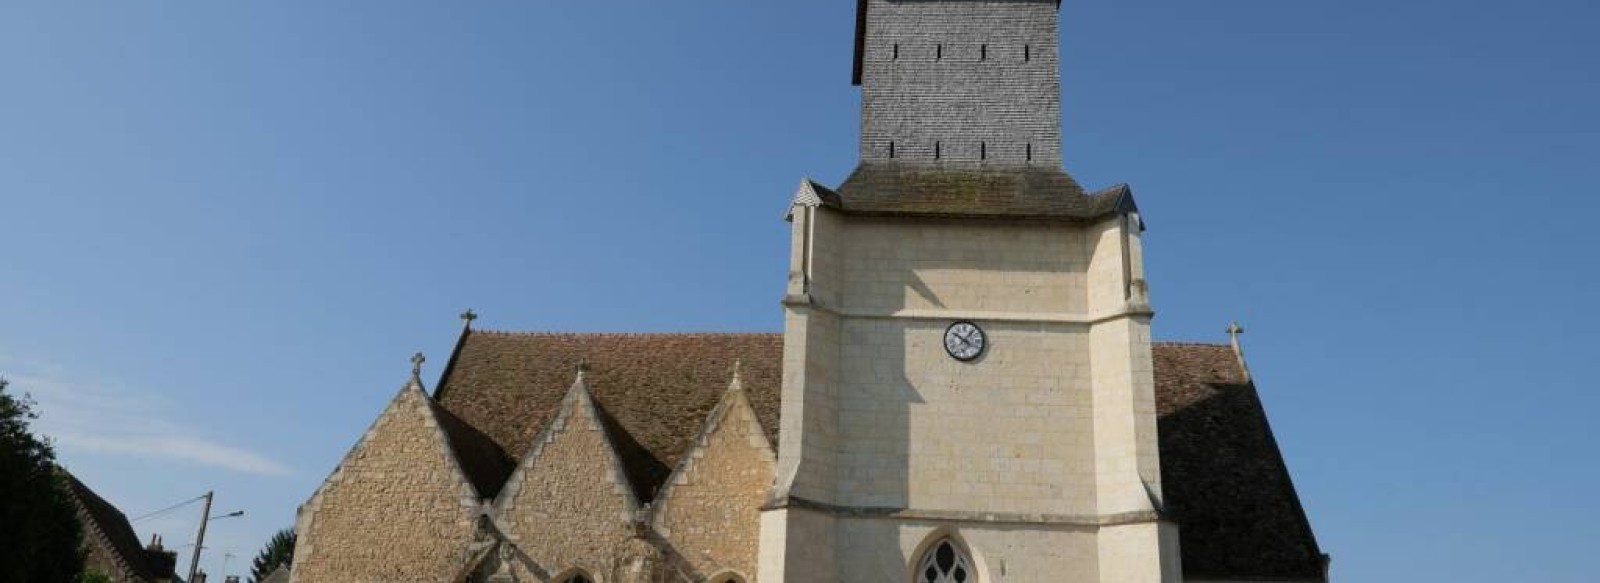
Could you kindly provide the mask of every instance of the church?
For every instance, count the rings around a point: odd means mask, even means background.
[[[1152,341],[1153,305],[1142,262],[1145,221],[1127,184],[1089,191],[1063,170],[1057,0],[858,0],[853,78],[861,93],[859,165],[836,187],[802,179],[784,217],[791,236],[787,282],[772,282],[782,333],[577,334],[488,330],[470,310],[436,386],[425,387],[418,354],[411,377],[297,513],[299,546],[290,579],[298,583],[461,582],[618,583],[763,583],[1326,582],[1329,559],[1319,548],[1272,433],[1233,325],[1225,342],[1202,344]]]

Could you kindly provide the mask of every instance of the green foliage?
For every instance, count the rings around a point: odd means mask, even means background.
[[[293,529],[283,529],[275,534],[253,560],[251,570],[251,583],[258,583],[270,575],[280,564],[286,566],[292,565],[297,536]]]
[[[54,452],[49,443],[32,434],[29,423],[38,417],[32,400],[25,396],[19,398],[6,393],[7,382],[0,378],[0,526],[0,581],[23,583],[53,583],[75,580],[83,569],[83,557],[81,549],[81,526],[69,494],[65,476],[57,472],[54,461]]]
[[[76,583],[113,583],[110,576],[94,568],[88,568],[77,578]]]

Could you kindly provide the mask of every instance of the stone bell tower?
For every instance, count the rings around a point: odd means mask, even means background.
[[[1149,328],[1152,316],[1142,266],[1142,221],[1125,184],[1088,193],[1062,169],[1057,0],[859,0],[854,77],[862,92],[861,164],[837,189],[803,180],[789,212],[792,240],[786,297],[781,426],[777,474],[761,519],[760,582],[1159,582],[1180,580],[1176,527],[1163,516]]]

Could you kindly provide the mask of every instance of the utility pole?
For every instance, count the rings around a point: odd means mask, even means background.
[[[193,581],[197,572],[204,538],[213,500],[213,491],[207,491],[204,497],[205,501],[198,532],[192,555],[191,568],[185,581]]]

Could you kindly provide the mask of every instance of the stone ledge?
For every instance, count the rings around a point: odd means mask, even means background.
[[[1175,522],[1171,517],[1158,511],[1141,511],[1102,515],[1071,515],[983,512],[847,506],[818,502],[798,497],[791,496],[786,499],[772,501],[760,507],[763,512],[785,509],[809,510],[848,519],[883,519],[969,522],[1003,525],[1023,525],[1085,527],[1100,527],[1165,522]]]
[[[1008,312],[959,310],[923,309],[906,309],[890,311],[866,309],[838,308],[821,304],[806,296],[802,298],[785,298],[784,305],[791,307],[804,307],[843,317],[871,319],[954,320],[971,320],[983,322],[1057,323],[1068,324],[1094,325],[1125,318],[1154,316],[1154,310],[1145,305],[1130,305],[1121,309],[1088,314]]]

